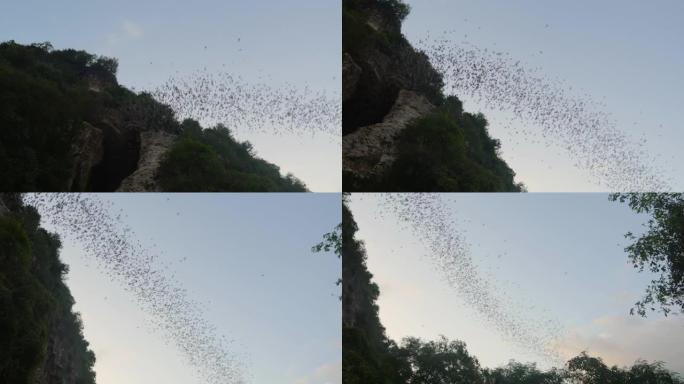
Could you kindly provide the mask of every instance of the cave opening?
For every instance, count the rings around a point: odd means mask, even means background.
[[[119,187],[122,181],[136,170],[140,154],[140,133],[134,130],[121,133],[110,128],[104,132],[104,150],[102,161],[92,168],[89,190],[96,192],[113,192]]]
[[[363,126],[371,125],[381,123],[392,108],[399,94],[399,88],[391,86],[373,89],[360,85],[352,97],[343,102],[343,114],[342,119],[343,131],[343,135],[351,134]],[[359,84],[365,84],[360,81]]]

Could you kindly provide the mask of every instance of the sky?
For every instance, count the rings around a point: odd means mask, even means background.
[[[509,313],[521,319],[541,336],[552,328],[546,347],[565,361],[584,350],[602,357],[608,364],[629,365],[640,358],[652,361],[664,361],[669,369],[684,373],[684,317],[652,314],[645,318],[628,315],[632,304],[639,300],[652,276],[647,273],[639,274],[631,265],[623,249],[629,242],[623,237],[627,231],[640,234],[648,217],[634,213],[626,206],[609,200],[606,194],[589,193],[585,194],[447,194],[441,195],[450,217],[456,220],[455,232],[462,233],[468,250],[477,267],[478,275],[492,285],[495,298],[505,303]],[[510,358],[525,362],[535,362],[546,368],[558,364],[547,354],[506,337],[455,289],[445,282],[443,273],[435,264],[428,247],[412,229],[406,227],[383,201],[382,195],[354,194],[350,206],[359,227],[357,238],[364,241],[368,256],[367,265],[380,289],[379,306],[380,317],[389,337],[395,340],[414,335],[431,341],[441,335],[466,342],[469,351],[487,368],[506,364]],[[546,322],[554,326],[533,328]]]
[[[552,79],[558,79],[575,89],[575,95],[588,94],[607,105],[605,110],[614,116],[618,128],[635,140],[646,138],[648,155],[659,158],[656,163],[662,170],[662,175],[672,179],[673,190],[684,190],[684,155],[679,144],[684,141],[684,131],[680,129],[682,118],[682,101],[681,90],[684,86],[684,47],[681,43],[684,27],[681,20],[684,15],[684,3],[676,0],[659,0],[647,3],[612,0],[604,1],[542,2],[530,0],[515,1],[443,0],[405,0],[413,9],[403,25],[403,32],[414,45],[429,33],[434,37],[448,30],[454,30],[453,36],[483,49],[507,53],[530,68],[541,67],[541,73]],[[501,140],[503,157],[517,174],[517,180],[525,183],[531,191],[605,191],[588,173],[573,166],[573,158],[566,150],[527,142],[516,137],[506,125],[510,120],[510,114],[489,109],[464,95],[457,95],[463,100],[466,111],[484,113],[489,120],[491,135]],[[524,122],[515,122],[512,127],[521,126]]]
[[[137,89],[151,89],[162,84],[172,76],[189,75],[205,69],[211,73],[227,71],[234,76],[240,76],[248,83],[266,83],[274,87],[290,84],[323,92],[331,98],[340,98],[341,28],[341,7],[338,0],[294,0],[285,2],[273,0],[209,0],[187,1],[171,0],[133,1],[75,0],[59,3],[43,0],[4,1],[0,6],[0,41],[13,40],[25,44],[50,41],[56,49],[74,48],[119,59],[118,81],[123,85]],[[291,172],[304,181],[312,191],[333,192],[341,191],[341,146],[338,138],[322,133],[298,136],[236,131],[235,137],[252,142],[259,156],[281,167],[282,173]]]
[[[165,264],[193,299],[205,305],[204,318],[217,328],[217,334],[233,340],[230,351],[245,365],[249,383],[341,384],[341,341],[339,288],[335,284],[341,273],[340,260],[332,254],[313,254],[310,248],[341,221],[340,194],[100,194],[95,197],[112,204],[112,212],[122,210],[124,223],[131,227],[133,236],[145,247],[160,255],[159,265]],[[197,384],[202,383],[175,346],[167,343],[161,333],[151,326],[149,314],[142,311],[130,293],[119,284],[107,277],[79,243],[62,231],[62,260],[69,265],[67,283],[76,301],[75,308],[83,317],[85,337],[98,358],[95,367],[98,384],[137,383]],[[43,226],[56,231],[47,218],[43,218]]]

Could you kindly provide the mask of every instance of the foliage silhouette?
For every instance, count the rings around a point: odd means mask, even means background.
[[[645,316],[648,310],[655,311],[657,305],[666,316],[674,309],[684,312],[684,196],[680,193],[617,193],[610,196],[611,200],[629,204],[630,208],[638,213],[649,214],[648,231],[639,237],[630,232],[624,236],[633,241],[625,250],[633,264],[639,271],[648,270],[659,275],[658,279],[651,282],[643,298],[637,302],[630,312]]]

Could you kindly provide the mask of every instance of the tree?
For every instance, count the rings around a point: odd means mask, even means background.
[[[322,251],[326,252],[330,252],[331,250],[336,254],[338,258],[341,258],[342,246],[342,223],[340,223],[330,232],[323,235],[323,239],[324,240],[312,247],[312,251],[317,253]]]
[[[325,252],[329,252],[332,250],[337,257],[341,259],[342,247],[342,223],[340,223],[330,232],[324,234],[321,242],[317,244],[312,247],[312,252],[316,253]],[[336,281],[336,285],[339,286],[342,284],[342,279],[341,277]],[[342,299],[340,295],[340,300]]]
[[[410,6],[405,3],[401,0],[377,0],[377,3],[391,15],[395,17],[400,21],[403,21],[409,14],[411,10]]]
[[[579,356],[572,358],[567,364],[568,377],[582,384],[620,384],[626,382],[624,372],[620,370],[616,367],[608,368],[601,359],[589,356],[583,351]]]
[[[404,357],[411,369],[403,374],[406,383],[415,384],[476,384],[484,382],[477,359],[469,355],[465,343],[458,341],[451,341],[442,335],[438,340],[425,342],[418,338],[411,337],[404,339],[400,348],[400,354]]]
[[[525,364],[518,362],[512,360],[505,366],[491,370],[485,369],[483,373],[487,383],[498,384],[560,384],[564,383],[565,374],[562,370],[552,369],[546,372],[541,371],[534,363]]]
[[[118,68],[118,60],[115,58],[111,58],[103,56],[99,56],[94,62],[91,67],[94,69],[101,71],[112,76],[116,75]]]
[[[648,230],[639,237],[628,231],[625,237],[635,242],[624,248],[635,268],[641,271],[648,270],[659,275],[658,279],[652,281],[647,288],[644,296],[631,310],[632,315],[635,311],[642,316],[646,316],[647,310],[655,311],[657,305],[666,316],[674,309],[684,310],[684,196],[680,193],[618,193],[610,196],[611,201],[627,202],[632,210],[638,213],[645,213],[651,216],[647,224]]]

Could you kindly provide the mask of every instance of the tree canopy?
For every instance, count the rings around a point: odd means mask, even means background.
[[[611,200],[626,203],[636,212],[650,215],[646,232],[639,236],[631,232],[627,233],[624,237],[634,241],[625,250],[634,266],[640,271],[648,270],[659,275],[658,279],[652,281],[646,290],[644,297],[634,305],[631,311],[643,316],[649,311],[659,310],[667,316],[673,309],[684,313],[684,195],[680,193],[618,193],[610,196]]]
[[[212,191],[219,192],[223,191],[286,192],[306,192],[306,185],[291,174],[281,176],[279,167],[258,158],[250,142],[240,142],[234,139],[229,129],[222,125],[206,129],[202,129],[198,122],[188,119],[181,124],[182,135],[165,156],[158,171],[158,180],[165,191]]]

